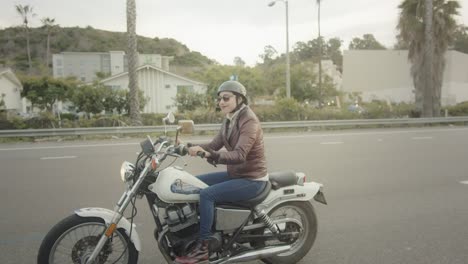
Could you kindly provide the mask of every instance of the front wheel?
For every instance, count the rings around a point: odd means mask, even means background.
[[[257,247],[273,246],[276,244],[284,244],[285,242],[291,246],[291,250],[281,254],[262,259],[263,262],[269,264],[279,264],[296,263],[304,257],[310,250],[315,240],[317,231],[317,221],[314,209],[310,202],[289,202],[279,205],[270,211],[268,214],[272,221],[287,218],[292,218],[300,222],[302,226],[302,229],[296,222],[287,222],[283,231],[299,233],[297,237],[293,239],[289,239],[281,241],[275,240],[254,243],[254,247],[259,248]],[[271,232],[268,230],[264,230],[264,232]]]
[[[85,264],[91,255],[106,227],[103,219],[95,217],[81,217],[74,214],[64,219],[53,227],[45,237],[40,247],[38,254],[38,264],[55,264],[62,263]],[[138,260],[138,252],[124,230],[118,229],[106,243],[96,259],[94,263],[99,264],[109,263],[132,264],[136,264]]]

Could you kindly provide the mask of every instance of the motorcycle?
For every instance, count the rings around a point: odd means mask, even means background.
[[[176,257],[185,255],[196,243],[199,226],[199,191],[209,186],[179,166],[162,167],[168,158],[184,160],[183,156],[187,155],[189,149],[183,144],[177,144],[181,127],[177,127],[174,143],[166,137],[160,137],[154,143],[149,136],[140,143],[141,150],[135,163],[123,162],[120,173],[122,181],[126,184],[126,189],[113,210],[101,208],[85,208],[79,209],[55,225],[44,238],[40,247],[37,260],[39,264],[71,263],[78,264],[126,263],[133,264],[138,263],[138,255],[141,250],[141,242],[132,220],[136,214],[136,199],[146,198],[156,226],[154,236],[161,254],[168,263],[172,263]],[[306,174],[298,172],[283,171],[269,173],[269,180],[260,194],[251,200],[235,203],[216,204],[215,219],[212,229],[213,233],[209,243],[209,263],[216,264],[251,261],[259,259],[266,263],[296,263],[306,255],[315,241],[317,230],[317,218],[311,200],[326,204],[323,192],[323,185],[315,182],[306,182]],[[124,211],[131,205],[131,217],[124,218]],[[202,157],[204,153],[196,153]]]

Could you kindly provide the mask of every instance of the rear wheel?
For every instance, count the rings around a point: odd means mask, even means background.
[[[296,233],[298,236],[281,238],[277,240],[270,240],[262,242],[258,241],[251,245],[256,248],[268,246],[272,246],[282,244],[289,244],[292,249],[284,253],[263,259],[261,260],[265,263],[271,264],[296,263],[304,257],[310,250],[315,240],[317,231],[317,221],[314,209],[310,202],[287,202],[289,203],[280,204],[268,213],[268,214],[272,221],[288,218],[296,220],[288,222],[280,228],[283,232]],[[264,229],[261,233],[270,232],[268,229]],[[301,223],[302,227],[297,223],[297,221]]]
[[[51,229],[42,242],[38,255],[38,264],[48,264],[63,263],[84,264],[88,260],[101,236],[104,232],[106,227],[102,219],[94,217],[81,217],[77,215],[71,215],[60,222]],[[125,231],[118,229],[106,243],[96,259],[95,263],[103,264],[105,263],[136,264],[138,259],[138,253]]]

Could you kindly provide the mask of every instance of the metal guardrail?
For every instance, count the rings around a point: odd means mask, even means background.
[[[306,121],[267,122],[262,122],[262,129],[268,129],[291,128],[312,128],[343,127],[354,127],[376,125],[376,126],[397,125],[413,125],[432,124],[455,123],[463,123],[468,122],[468,115],[461,117],[422,118],[375,119],[362,119],[340,120]],[[0,138],[13,137],[42,137],[65,136],[80,136],[91,135],[114,134],[133,134],[156,133],[161,133],[165,131],[164,126],[139,126],[137,127],[108,127],[86,128],[41,129],[29,129],[7,130],[0,130]],[[199,124],[195,125],[195,132],[206,131],[215,131],[220,128],[220,124]],[[166,127],[166,131],[174,131],[176,127],[174,124]]]

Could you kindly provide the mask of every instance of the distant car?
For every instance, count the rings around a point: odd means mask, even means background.
[[[364,108],[357,104],[352,104],[348,106],[348,111],[361,114],[361,113],[365,113],[367,111]]]

